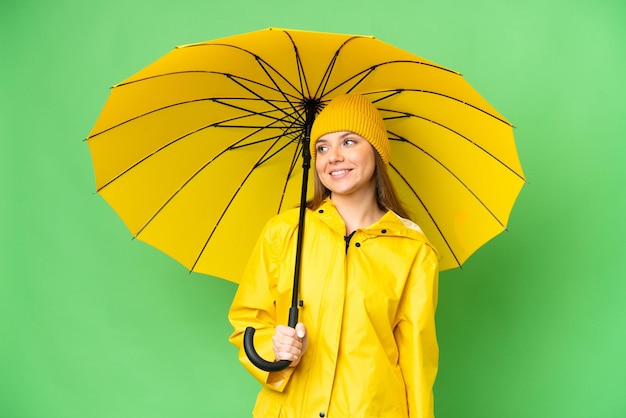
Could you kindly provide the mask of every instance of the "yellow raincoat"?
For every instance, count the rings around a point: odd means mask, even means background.
[[[254,251],[231,307],[229,318],[235,330],[229,340],[239,348],[240,361],[262,385],[253,413],[256,418],[288,417],[367,418],[426,418],[433,417],[433,387],[438,365],[438,352],[434,318],[437,299],[438,267],[436,253],[417,226],[389,211],[376,224],[357,230],[346,245],[344,222],[328,198],[318,210],[306,212],[300,293],[302,303],[299,319],[307,328],[309,345],[297,367],[270,373],[259,370],[249,362],[243,349],[243,334],[247,325],[256,328],[255,346],[259,354],[268,361],[275,360],[271,340],[276,324],[287,324],[292,291],[298,216],[297,208],[278,215],[267,224]]]

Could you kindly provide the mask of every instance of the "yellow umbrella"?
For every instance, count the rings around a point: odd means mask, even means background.
[[[283,210],[304,204],[308,182],[308,133],[315,116],[333,97],[350,92],[363,94],[377,106],[385,121],[391,142],[390,176],[402,200],[440,254],[440,269],[458,267],[479,247],[505,229],[513,204],[525,181],[515,147],[512,126],[457,73],[371,37],[290,30],[270,29],[179,47],[113,88],[109,98],[88,139],[95,172],[97,192],[114,208],[135,237],[161,249],[191,270],[237,282],[259,233],[268,219]],[[294,326],[297,320],[298,260],[294,277],[294,299],[289,324]],[[268,371],[272,365],[259,358],[254,363]],[[252,330],[246,337],[253,355]]]
[[[392,148],[390,174],[403,202],[439,252],[441,270],[460,266],[476,249],[505,229],[512,206],[525,181],[516,150],[511,125],[457,73],[372,37],[277,29],[268,29],[207,42],[180,46],[113,88],[109,98],[88,139],[95,172],[97,192],[114,208],[135,237],[157,247],[192,270],[237,282],[260,229],[273,214],[299,205],[302,179],[301,155],[307,107],[317,113],[332,97],[349,92],[361,93],[376,104],[386,121]]]

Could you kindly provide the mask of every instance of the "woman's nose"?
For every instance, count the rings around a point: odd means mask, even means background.
[[[331,147],[329,151],[329,161],[333,162],[340,161],[344,158],[343,157],[340,147]]]

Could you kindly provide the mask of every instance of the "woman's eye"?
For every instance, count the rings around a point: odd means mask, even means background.
[[[317,152],[321,153],[326,151],[327,150],[327,146],[323,145],[318,145],[316,148]]]
[[[351,145],[355,144],[356,142],[355,140],[351,139],[347,139],[344,141],[344,145],[350,146]]]

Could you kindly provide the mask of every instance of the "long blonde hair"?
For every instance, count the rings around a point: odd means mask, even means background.
[[[377,151],[373,149],[375,157],[375,167],[374,172],[376,200],[380,209],[384,211],[391,210],[401,217],[411,219],[407,211],[404,207],[400,200],[388,174],[386,166],[382,159]],[[323,202],[327,198],[331,195],[331,191],[323,185],[318,175],[317,170],[314,169],[314,179],[313,177],[314,190],[313,197],[307,203],[307,208],[314,210],[318,208]]]

